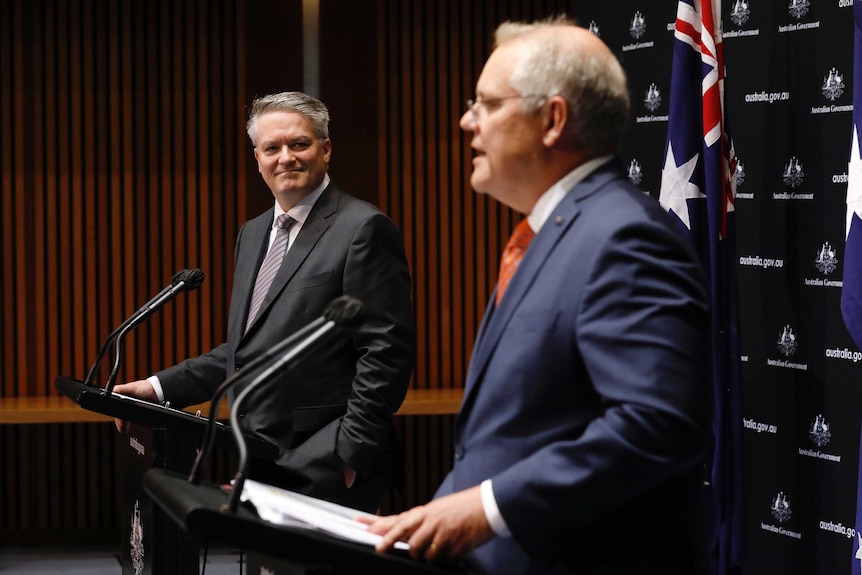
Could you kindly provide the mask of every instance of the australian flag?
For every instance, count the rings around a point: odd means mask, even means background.
[[[742,395],[738,325],[738,299],[736,275],[734,200],[735,153],[726,129],[724,99],[725,66],[720,26],[721,9],[720,0],[681,0],[678,5],[675,29],[668,131],[659,202],[677,218],[696,248],[709,281],[711,301],[711,351],[713,396],[714,402],[712,424],[714,445],[711,458],[706,465],[714,574],[728,575],[739,571],[745,557],[742,480]]]
[[[856,511],[856,518],[855,531],[853,545],[853,556],[851,570],[851,575],[858,575],[862,574],[862,531],[860,531],[860,527],[862,520],[862,492],[857,496]],[[862,481],[862,434],[860,434],[860,451],[858,477]],[[857,14],[857,45],[858,43],[858,25],[859,19]],[[862,0],[855,0],[854,4],[858,6]],[[862,490],[862,483],[858,483],[860,492]],[[855,104],[854,106],[854,115],[855,113]]]
[[[846,239],[841,306],[842,313],[846,327],[857,346],[862,350],[862,218],[862,156],[862,147],[859,142],[862,131],[862,0],[854,0],[854,19],[853,120],[853,125],[848,173],[848,182],[846,218]],[[860,450],[857,503],[852,565],[851,574],[862,575],[862,512],[862,434],[860,434]]]
[[[843,285],[841,300],[841,309],[845,324],[856,345],[862,350],[862,218],[862,162],[862,147],[859,139],[862,134],[862,2],[855,0],[854,5],[855,26],[854,43],[854,81],[853,128],[849,163],[846,220],[846,245],[844,259]]]

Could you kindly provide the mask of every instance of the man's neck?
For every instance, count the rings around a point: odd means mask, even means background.
[[[313,189],[295,190],[280,194],[275,198],[278,205],[285,213],[301,203],[306,202],[313,204],[316,199],[329,183],[330,181],[328,174],[325,174],[323,179]]]

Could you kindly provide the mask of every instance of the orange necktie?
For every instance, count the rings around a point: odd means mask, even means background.
[[[500,266],[496,296],[496,304],[499,305],[511,279],[518,267],[523,256],[532,240],[535,236],[535,232],[531,229],[526,217],[516,226],[504,250]]]

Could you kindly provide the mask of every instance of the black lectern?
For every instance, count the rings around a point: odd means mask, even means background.
[[[141,478],[149,469],[167,469],[188,474],[207,426],[208,418],[130,397],[106,393],[104,389],[67,377],[59,377],[54,384],[59,391],[84,409],[123,419],[132,423],[129,434],[118,434],[118,464],[121,471],[123,499],[122,538],[123,575],[182,575],[199,572],[199,543],[197,539],[179,529],[175,523],[169,520],[142,489]],[[256,436],[246,436],[248,450],[254,457],[271,461],[279,455],[278,447]],[[214,441],[217,445],[234,447],[235,441],[229,426],[217,422]]]
[[[241,505],[233,514],[226,510],[230,496],[220,487],[203,482],[191,485],[182,475],[163,469],[151,469],[144,474],[143,487],[153,500],[183,531],[200,539],[229,545],[268,557],[284,559],[295,565],[312,566],[314,574],[359,573],[371,573],[383,575],[442,575],[463,572],[456,569],[445,569],[424,564],[413,560],[403,550],[384,555],[376,553],[371,546],[351,541],[311,529],[276,524],[260,519],[253,510]]]

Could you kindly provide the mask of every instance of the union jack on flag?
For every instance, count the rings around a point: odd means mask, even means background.
[[[735,152],[726,128],[724,93],[725,66],[720,26],[721,0],[680,0],[675,27],[668,131],[659,200],[666,210],[678,218],[699,254],[709,281],[711,301],[711,351],[713,395],[713,448],[711,460],[706,462],[711,506],[709,510],[712,533],[711,548],[715,574],[726,575],[739,571],[745,556],[742,481],[742,394],[738,324],[738,301],[735,256],[734,195]]]

